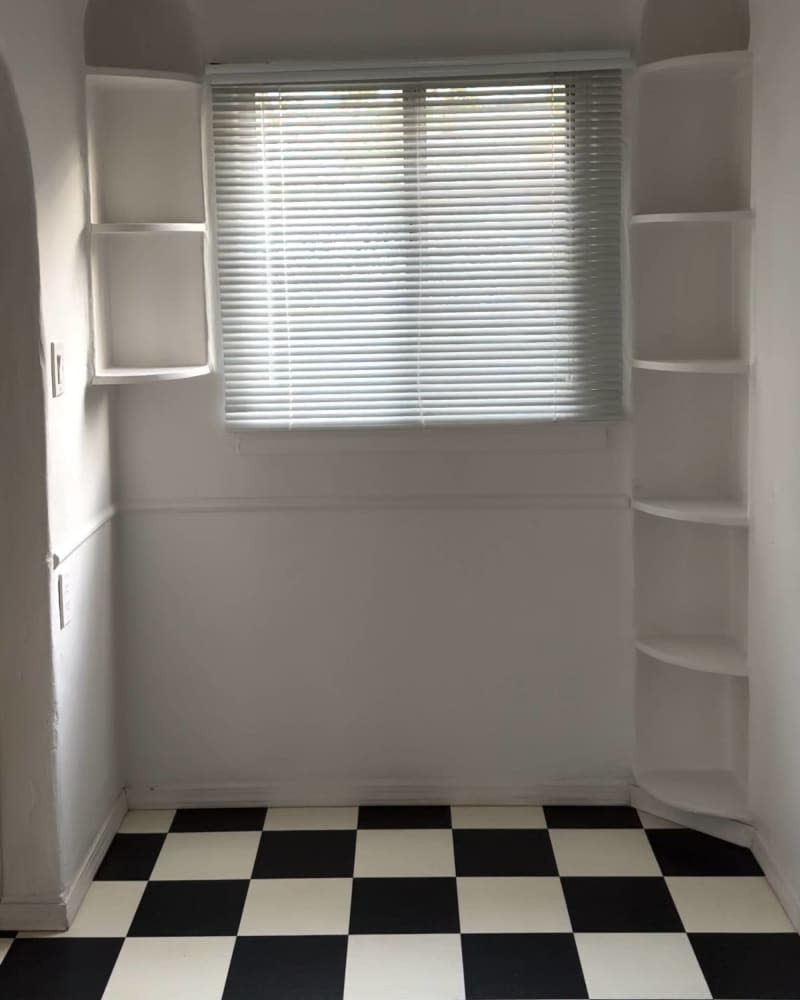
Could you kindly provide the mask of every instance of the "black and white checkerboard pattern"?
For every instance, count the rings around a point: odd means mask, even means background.
[[[238,809],[131,812],[107,854],[72,929],[65,935],[21,935],[0,940],[0,996],[5,1000],[384,1000],[530,1000],[534,998],[800,998],[800,942],[749,851],[641,815],[629,807],[524,807],[375,807],[319,809]]]

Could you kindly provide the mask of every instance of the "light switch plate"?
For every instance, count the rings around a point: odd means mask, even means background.
[[[60,397],[64,392],[64,381],[65,377],[64,364],[64,347],[63,342],[51,342],[51,371],[52,389],[53,397]]]
[[[60,626],[62,630],[68,625],[72,617],[72,603],[71,580],[69,573],[64,572],[58,575],[58,592],[59,608]]]

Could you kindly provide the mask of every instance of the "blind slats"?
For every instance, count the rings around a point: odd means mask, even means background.
[[[425,81],[290,85],[214,82],[212,116],[216,186],[218,279],[225,362],[226,415],[231,427],[342,426],[612,418],[621,410],[620,214],[621,210],[621,73],[615,69],[540,73],[513,80]]]

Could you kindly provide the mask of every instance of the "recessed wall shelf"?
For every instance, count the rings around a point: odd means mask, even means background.
[[[92,376],[92,383],[98,385],[114,385],[183,380],[193,379],[210,374],[212,368],[208,365],[201,366],[185,366],[157,368],[112,368],[96,371]]]
[[[206,233],[206,224],[202,222],[181,222],[175,223],[167,222],[163,223],[157,222],[124,222],[122,223],[95,223],[91,224],[91,230],[94,235],[142,235],[168,233]]]
[[[631,224],[636,225],[693,224],[706,224],[710,223],[729,224],[737,224],[752,222],[753,214],[751,210],[733,210],[731,211],[659,213],[636,214],[631,217]]]
[[[203,81],[182,74],[120,69],[90,68],[87,72],[87,106],[90,166],[93,327],[94,331],[93,384],[112,385],[197,378],[211,371],[205,274],[207,232],[203,169],[202,112]]]
[[[700,635],[672,636],[658,636],[642,637],[635,642],[637,650],[649,657],[663,663],[695,671],[738,677],[747,677],[746,657],[735,641],[728,636]]]
[[[741,359],[710,358],[706,359],[656,360],[636,359],[631,363],[635,369],[656,372],[682,374],[726,375],[745,374],[751,366],[749,361]]]
[[[692,813],[721,817],[747,823],[750,818],[743,789],[733,772],[721,770],[648,770],[635,773],[635,778],[640,787],[667,805]]]
[[[746,527],[748,523],[748,514],[746,506],[739,501],[731,500],[634,498],[633,503],[634,510],[654,516],[679,521],[729,527]]]
[[[753,58],[747,49],[722,52],[702,53],[675,57],[648,63],[638,68],[637,74],[640,78],[664,74],[677,74],[695,77],[722,76],[736,75],[749,67]]]

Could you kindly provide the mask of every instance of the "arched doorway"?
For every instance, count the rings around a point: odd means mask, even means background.
[[[46,484],[45,381],[47,370],[41,341],[39,264],[32,168],[24,124],[10,74],[0,59],[0,227],[4,236],[0,243],[0,555],[4,572],[0,586],[0,873],[0,928],[12,924],[17,904],[25,900],[52,898],[59,879],[55,807],[51,630],[47,554],[49,550]]]

